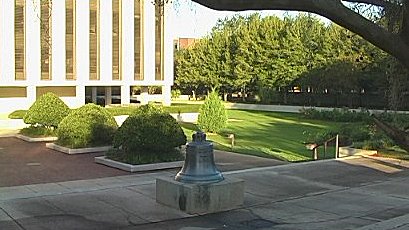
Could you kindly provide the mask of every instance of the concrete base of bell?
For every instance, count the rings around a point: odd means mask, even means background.
[[[189,214],[202,214],[211,213],[229,210],[237,208],[243,205],[244,195],[244,181],[239,179],[231,178],[225,178],[222,182],[203,184],[193,184],[183,183],[176,181],[172,178],[166,177],[156,178],[156,202],[160,203],[185,212]]]

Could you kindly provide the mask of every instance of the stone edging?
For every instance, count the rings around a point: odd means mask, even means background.
[[[14,136],[17,138],[21,139],[28,142],[50,142],[55,141],[59,138],[57,137],[31,137],[20,134],[15,134]]]
[[[340,157],[351,156],[365,156],[377,154],[377,151],[375,150],[368,150],[360,149],[349,147],[339,147],[339,153]]]
[[[68,154],[72,155],[73,154],[91,153],[94,152],[102,152],[107,151],[113,147],[111,146],[92,147],[87,148],[83,148],[73,149],[61,146],[54,143],[46,143],[46,147],[52,149]]]
[[[133,165],[116,161],[109,159],[104,156],[99,156],[101,157],[95,157],[95,162],[101,164],[111,167],[120,169],[125,171],[132,172],[138,172],[155,170],[164,169],[169,169],[173,168],[182,167],[184,162],[184,161],[165,162],[161,163],[146,164],[138,165]]]

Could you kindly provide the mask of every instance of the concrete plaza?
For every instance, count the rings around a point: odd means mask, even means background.
[[[139,175],[130,175],[84,180],[71,181],[0,188],[0,229],[160,229],[178,229],[189,230],[214,229],[409,229],[409,162],[371,157],[349,157],[344,159],[282,165],[225,172],[226,176],[243,179],[246,183],[244,207],[231,211],[200,216],[190,215],[155,203],[155,177],[172,177],[177,170],[160,171]]]

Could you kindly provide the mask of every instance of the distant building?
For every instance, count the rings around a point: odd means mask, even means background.
[[[161,101],[165,104],[170,104],[170,90],[173,83],[173,55],[172,36],[168,26],[171,22],[170,6],[155,6],[150,0],[12,0],[0,0],[0,110],[27,109],[38,97],[47,92],[54,92],[71,107],[81,106],[88,100],[95,102],[102,97],[108,105],[113,99],[120,100],[120,104],[129,104],[131,99],[131,87],[140,87],[139,102],[146,103],[151,100]],[[162,95],[149,95],[148,86],[159,86]]]
[[[189,48],[193,46],[195,44],[200,41],[200,39],[194,38],[177,38],[179,39],[174,39],[174,50],[177,50]]]

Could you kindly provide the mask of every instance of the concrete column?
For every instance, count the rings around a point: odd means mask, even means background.
[[[121,88],[121,104],[122,104],[126,105],[130,103],[130,85],[122,85]]]
[[[77,85],[76,88],[76,102],[74,106],[75,107],[79,107],[85,104],[85,86],[83,85]]]
[[[144,81],[149,82],[155,82],[155,7],[151,0],[144,0],[144,10],[143,15],[144,19],[143,23],[144,23],[143,41],[144,47]]]
[[[97,104],[97,87],[93,86],[92,89],[91,95],[91,99],[93,103]]]
[[[65,32],[66,34],[65,25],[65,1],[53,1],[52,8],[52,14],[51,18],[52,22],[51,34],[52,38],[52,52],[51,56],[52,60],[51,65],[52,63],[52,80],[62,84],[65,80],[66,72],[66,67],[65,69],[66,64],[65,45]]]
[[[122,0],[122,37],[121,43],[122,49],[121,54],[122,62],[121,69],[122,77],[122,81],[126,82],[130,82],[134,81],[134,0]]]
[[[75,38],[77,42],[75,44],[76,52],[76,73],[77,83],[84,83],[89,81],[89,68],[90,64],[89,55],[89,27],[90,23],[89,20],[90,16],[89,9],[89,1],[77,0],[76,3],[76,10],[75,14],[76,18],[76,29]]]
[[[36,100],[36,87],[32,85],[28,86],[27,87],[27,102],[28,106],[31,106]]]
[[[106,88],[105,86],[105,105],[108,105],[112,104],[112,88],[111,86],[107,86]]]
[[[14,81],[15,77],[15,60],[14,56],[15,52],[15,46],[13,40],[14,42],[14,0],[1,0],[0,3],[0,51],[1,55],[0,60],[0,80],[1,84],[8,84]]]
[[[99,16],[100,26],[99,33],[100,45],[99,49],[100,59],[99,67],[100,69],[99,74],[100,72],[100,81],[106,83],[112,81],[112,26],[112,19],[113,15],[112,8],[112,0],[99,0]]]
[[[140,103],[143,105],[147,104],[149,103],[148,88],[147,86],[142,86],[141,89],[141,93],[139,99],[140,99]]]
[[[165,85],[163,86],[162,87],[162,92],[163,100],[162,104],[165,106],[171,106],[171,86],[169,85]]]

